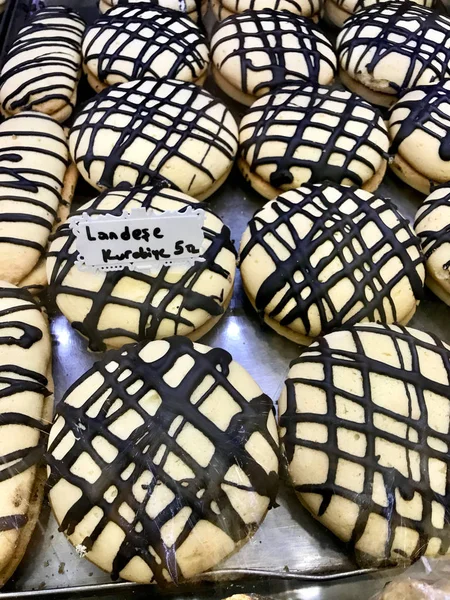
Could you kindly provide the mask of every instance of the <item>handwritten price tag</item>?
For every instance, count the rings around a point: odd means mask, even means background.
[[[115,271],[127,268],[132,270],[149,271],[172,265],[189,266],[195,262],[204,260],[201,255],[204,238],[203,226],[205,218],[205,210],[189,207],[182,212],[171,212],[157,213],[151,209],[139,208],[126,211],[119,216],[109,215],[97,215],[91,216],[86,213],[69,218],[69,225],[76,237],[76,248],[78,252],[77,267],[82,270],[90,270]]]

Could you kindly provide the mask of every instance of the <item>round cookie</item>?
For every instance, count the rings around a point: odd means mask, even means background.
[[[359,12],[346,21],[337,39],[337,49],[340,67],[340,77],[345,86],[357,93],[372,103],[384,106],[391,106],[402,92],[417,85],[423,85],[436,82],[450,77],[450,17],[441,15],[434,11],[408,1],[380,2]]]
[[[314,183],[329,181],[360,187],[368,191],[375,191],[381,182],[386,170],[389,142],[387,131],[381,113],[359,97],[349,92],[308,84],[296,84],[283,87],[257,100],[242,119],[239,132],[240,152],[238,165],[242,173],[256,191],[268,199],[272,199],[286,190],[296,188],[307,182]]]
[[[213,567],[231,553],[239,549],[257,529],[269,508],[274,506],[278,485],[278,439],[272,401],[261,390],[251,377],[225,350],[194,344],[186,338],[175,337],[168,340],[132,345],[110,352],[71,387],[60,404],[49,438],[48,452],[50,500],[56,519],[78,552],[112,575],[137,582],[162,584],[184,580]]]
[[[411,319],[422,296],[425,273],[419,240],[414,235],[408,221],[401,216],[389,200],[384,200],[365,191],[330,183],[310,185],[286,192],[256,212],[243,235],[240,248],[240,267],[245,291],[251,302],[266,323],[278,333],[297,343],[308,345],[315,337],[344,325],[351,325],[363,321],[398,322],[405,324]]]
[[[449,401],[450,367],[450,347],[433,335],[395,325],[365,324],[331,333],[321,338],[293,362],[279,402],[280,439],[286,455],[291,482],[302,504],[326,527],[355,550],[359,563],[364,566],[408,562],[423,555],[432,556],[448,554],[450,550],[446,513],[448,505],[448,473],[450,468]]]
[[[323,5],[323,0],[212,0],[211,7],[218,21],[235,14],[239,14],[248,10],[260,10],[269,9],[289,12],[293,14],[311,18],[316,22]]]
[[[169,9],[155,5],[139,4],[141,5],[117,6],[92,24],[86,31],[82,44],[83,66],[91,86],[97,92],[112,84],[147,78],[171,78],[201,84],[206,78],[209,62],[209,52],[205,37],[191,19]]]
[[[326,0],[325,5],[325,14],[329,21],[337,27],[342,28],[346,20],[355,13],[366,8],[382,2],[390,1],[392,0]],[[436,0],[410,0],[413,2],[421,6],[432,8],[436,5]]]
[[[198,339],[213,327],[225,312],[232,295],[236,264],[236,252],[230,238],[230,231],[214,213],[202,205],[207,215],[203,226],[204,238],[201,256],[204,260],[189,266],[161,266],[158,271],[146,272],[131,270],[87,272],[79,269],[76,263],[78,256],[75,236],[68,223],[59,228],[48,252],[47,271],[51,297],[75,329],[88,339],[91,351],[103,351],[109,346],[119,348],[128,342],[159,339],[179,334]],[[178,211],[190,206],[199,206],[196,201],[161,184],[128,190],[118,189],[106,192],[77,210],[73,215],[121,215],[123,211],[141,207],[159,212]]]
[[[76,117],[70,132],[69,144],[72,157],[84,179],[100,191],[118,186],[122,181],[135,185],[146,184],[156,173],[172,182],[182,191],[200,200],[204,200],[223,184],[231,170],[238,145],[238,128],[232,115],[225,105],[198,86],[176,80],[162,80],[146,79],[116,85],[104,90],[85,106]]]
[[[201,17],[206,14],[208,6],[208,0],[99,0],[99,8],[101,13],[104,13],[112,8],[112,7],[144,3],[163,7],[180,12],[184,13],[195,22],[201,21]]]
[[[322,32],[310,19],[287,12],[287,11],[263,10],[250,10],[228,17],[215,28],[211,41],[211,58],[214,78],[219,87],[232,98],[245,105],[251,105],[256,99],[277,86],[299,80],[305,80],[326,85],[333,82],[336,71],[337,60],[331,43]]]
[[[70,9],[56,6],[42,9],[29,18],[24,26],[18,33],[4,60],[0,75],[0,111],[6,118],[20,112],[31,110],[51,115],[56,121],[63,122],[70,116],[76,103],[78,82],[81,75],[81,42],[85,27],[85,23],[78,14]]]
[[[450,306],[450,187],[443,186],[433,191],[427,198],[417,212],[414,226],[416,233],[420,238],[424,255],[426,260],[425,264],[427,273],[426,285],[442,300]]]
[[[450,181],[450,80],[432,85],[419,86],[405,93],[391,109],[388,128],[392,143],[390,153],[394,156],[390,166],[398,177],[422,193],[429,194],[433,185]]]

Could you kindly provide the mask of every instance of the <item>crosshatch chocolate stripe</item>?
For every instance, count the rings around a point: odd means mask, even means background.
[[[426,259],[430,258],[432,254],[442,246],[446,244],[450,244],[450,221],[447,223],[443,223],[441,227],[434,230],[429,229],[420,231],[418,234],[422,244],[422,248]],[[415,223],[416,228],[425,220],[430,218],[434,212],[443,207],[447,207],[450,215],[450,188],[448,188],[448,193],[439,198],[428,199],[423,202],[420,208],[420,213],[417,217]],[[450,269],[450,255],[448,261],[443,266],[444,269]],[[447,188],[448,184],[444,184],[443,188]]]

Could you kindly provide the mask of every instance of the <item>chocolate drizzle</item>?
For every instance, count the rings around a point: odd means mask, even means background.
[[[366,9],[378,3],[392,1],[390,0],[353,0],[351,6],[349,5],[348,0],[330,0],[333,2],[347,13],[352,14],[362,9]],[[436,5],[436,0],[413,0],[415,4],[432,8]]]
[[[416,232],[421,241],[422,249],[426,259],[429,259],[434,252],[444,245],[448,244],[450,249],[450,219],[446,222],[441,222],[433,218],[433,213],[446,206],[448,215],[450,216],[450,189],[446,183],[442,188],[437,188],[422,204],[416,216],[415,225]],[[449,253],[448,260],[443,266],[444,270],[450,270],[450,255]],[[441,190],[445,191],[441,196]],[[432,225],[432,230],[428,227]],[[425,220],[426,224],[422,225]]]
[[[11,223],[12,227],[6,227],[2,229],[10,234],[0,236],[0,243],[7,243],[21,248],[26,247],[41,253],[45,251],[48,235],[57,216],[57,208],[61,201],[61,193],[65,171],[68,165],[68,152],[63,129],[48,116],[33,112],[18,114],[0,125],[0,223]],[[21,231],[20,224],[32,224],[37,226],[33,236],[28,228],[25,236]],[[15,259],[14,251],[11,251],[11,259]],[[11,127],[13,123],[18,124],[16,129]],[[44,237],[41,229],[47,230]],[[21,258],[25,255],[20,250]],[[58,175],[56,167],[61,171]]]
[[[270,9],[279,11],[284,10],[292,14],[296,14],[308,17],[314,16],[315,14],[320,12],[324,4],[323,0],[271,0],[270,5]],[[260,3],[256,0],[234,0],[234,5],[231,12],[240,13],[249,10],[257,10]],[[227,8],[231,3],[227,2],[226,10],[231,10]],[[223,5],[223,0],[219,0],[221,5]]]
[[[408,1],[394,1],[377,3],[347,19],[337,41],[337,46],[341,67],[357,80],[365,73],[375,77],[375,71],[382,63],[392,60],[392,68],[397,70],[400,77],[398,81],[390,81],[389,85],[398,95],[404,90],[419,84],[432,83],[450,76],[450,18],[429,9]],[[399,55],[407,59],[408,67],[404,69],[403,62],[398,59]]]
[[[45,397],[50,394],[47,388],[48,381],[43,375],[29,368],[22,367],[16,364],[1,363],[0,368],[0,435],[7,435],[8,427],[17,425],[41,432],[38,443],[0,456],[0,484],[24,472],[31,467],[38,464],[42,458],[49,428],[41,421],[26,414],[14,412],[1,412],[2,400],[6,398],[11,399],[25,392],[32,392]],[[17,346],[23,349],[28,349],[41,340],[43,335],[42,330],[28,323],[23,319],[29,311],[40,311],[29,293],[17,288],[0,288],[0,346]],[[27,522],[26,514],[3,515],[0,519],[0,532],[23,527]],[[14,299],[18,302],[7,308],[2,308],[3,299]],[[3,336],[1,330],[10,327],[14,333],[10,336]],[[5,320],[5,316],[11,319]]]
[[[311,20],[284,10],[280,11],[266,9],[257,11],[249,10],[226,18],[215,28],[211,42],[211,51],[212,61],[220,73],[228,62],[238,58],[241,66],[240,81],[240,90],[247,94],[259,95],[294,80],[304,80],[327,84],[331,82],[336,72],[336,57],[331,43],[322,32]],[[328,65],[330,77],[324,77],[323,71]],[[267,55],[267,60],[261,61],[262,52]],[[295,63],[292,54],[299,55]],[[289,67],[294,63],[296,68]]]
[[[85,25],[83,20],[71,9],[60,7],[49,7],[35,13],[19,32],[17,37],[7,54],[0,78],[0,96],[2,109],[6,112],[12,112],[18,110],[29,110],[34,107],[50,101],[60,101],[73,107],[73,98],[80,74],[81,56],[81,40]],[[11,82],[10,92],[4,91],[6,84]]]
[[[417,86],[409,94],[405,94],[394,106],[391,110],[391,116],[389,124],[389,128],[400,126],[392,142],[391,153],[395,154],[399,152],[399,146],[411,135],[416,131],[422,131],[439,142],[439,156],[442,161],[450,161],[450,118],[449,114],[450,100],[450,81],[444,81],[434,85]],[[417,98],[417,93],[421,95],[420,99]],[[405,110],[409,111],[405,118]]]
[[[202,0],[195,0],[194,4],[195,8],[189,12],[187,8],[193,8],[190,6],[188,7],[189,0],[103,0],[112,7],[119,6],[127,6],[144,3],[153,6],[159,6],[187,14],[191,19],[192,21],[198,23],[202,28]]]
[[[300,168],[310,171],[309,178],[305,173],[305,180],[316,183],[326,180],[340,183],[346,179],[359,188],[379,169],[387,155],[389,140],[381,113],[356,95],[316,85],[303,84],[286,86],[278,89],[276,93],[266,95],[249,109],[240,126],[241,155],[248,163],[253,174],[266,165],[273,165],[274,169],[270,175],[270,184],[276,188],[294,183],[294,175],[291,169]],[[363,180],[356,170],[369,168],[370,175]],[[382,137],[386,151],[377,143],[379,133]],[[276,155],[276,150],[279,145],[284,149],[282,155]],[[313,158],[308,158],[308,147],[313,154]],[[321,138],[325,133],[327,139],[324,143]],[[374,162],[378,155],[378,165]],[[317,136],[312,133],[316,128]],[[316,156],[317,149],[321,155]]]
[[[145,339],[152,340],[160,337],[160,326],[169,320],[173,325],[173,332],[178,335],[180,327],[195,328],[188,311],[203,310],[211,319],[224,313],[225,292],[229,287],[234,275],[221,266],[218,257],[224,249],[236,257],[236,251],[231,241],[229,228],[218,221],[217,228],[212,229],[205,223],[203,230],[208,244],[202,256],[205,260],[186,268],[179,277],[173,278],[173,268],[165,266],[154,273],[145,273],[126,269],[99,274],[103,279],[100,289],[77,288],[70,284],[70,275],[78,255],[74,235],[67,224],[60,226],[54,240],[64,239],[61,250],[55,251],[52,245],[48,256],[56,260],[49,278],[50,294],[57,302],[60,294],[91,300],[92,305],[83,321],[72,322],[72,326],[89,340],[91,349],[95,351],[105,350],[107,339],[122,336],[138,341]],[[199,203],[192,203],[165,187],[163,181],[161,185],[135,188],[130,191],[118,190],[102,194],[90,204],[88,209],[82,208],[77,213],[121,215],[130,205],[153,209],[163,213],[160,202],[165,200],[177,203],[181,212],[188,206],[199,207]],[[99,322],[105,309],[112,305],[139,310],[138,328],[134,329],[119,322],[112,328],[99,328]],[[115,288],[125,277],[149,285],[145,298],[127,298],[115,292]],[[223,279],[221,296],[206,295],[197,289],[199,280],[205,278],[208,272]],[[177,311],[169,310],[169,306],[178,298],[180,302]],[[116,198],[117,206],[112,207],[111,198]],[[206,206],[200,205],[203,210],[211,212]],[[159,295],[162,291],[166,292],[162,300]]]
[[[146,79],[112,86],[102,92],[79,113],[71,130],[70,143],[72,155],[78,166],[88,172],[85,176],[92,185],[102,188],[112,188],[122,180],[121,169],[126,168],[126,180],[133,185],[145,184],[159,171],[188,194],[196,186],[199,173],[213,185],[219,177],[225,174],[237,151],[237,135],[235,122],[228,109],[219,101],[197,85],[174,80],[162,80]],[[93,164],[99,162],[104,164],[101,176],[92,179],[91,169]],[[185,170],[193,174],[186,184]],[[221,171],[217,167],[217,163],[225,165]],[[117,141],[111,147],[111,138]]]
[[[391,202],[335,184],[328,183],[320,185],[305,185],[298,189],[289,191],[268,204],[276,213],[276,218],[266,221],[263,209],[257,212],[249,224],[250,239],[242,249],[240,257],[241,267],[251,252],[259,246],[276,266],[259,287],[254,300],[256,308],[263,315],[271,304],[268,316],[279,321],[281,326],[289,327],[299,318],[308,337],[328,332],[344,323],[351,325],[364,320],[377,321],[398,320],[398,305],[394,291],[398,283],[406,277],[412,289],[412,305],[423,297],[423,277],[419,274],[423,260],[418,239],[412,233],[408,221],[401,216]],[[341,304],[336,302],[335,286],[347,279],[354,293]],[[319,332],[313,332],[317,328],[310,318],[312,308],[318,313],[320,321]],[[387,281],[380,272],[392,261],[392,277]],[[328,276],[324,272],[332,263],[337,266],[336,272]],[[274,243],[281,246],[287,257],[280,260],[279,250],[274,249]],[[300,223],[304,223],[305,233],[301,235]],[[369,229],[374,228],[370,234],[364,231],[365,227]],[[324,248],[322,258],[320,248]],[[394,216],[396,224],[391,223]]]
[[[287,410],[280,418],[280,426],[286,430],[282,440],[289,463],[293,460],[295,450],[302,447],[323,452],[328,458],[328,472],[325,482],[296,485],[298,494],[318,494],[322,499],[316,515],[324,516],[333,497],[341,497],[358,505],[358,514],[350,541],[350,545],[356,545],[363,535],[371,515],[379,515],[387,521],[384,555],[376,558],[417,559],[427,551],[428,544],[433,537],[441,541],[438,554],[446,554],[450,547],[450,535],[448,511],[450,490],[448,475],[442,474],[445,485],[445,493],[441,493],[431,486],[430,461],[438,460],[447,473],[450,468],[449,451],[436,450],[437,443],[450,447],[448,421],[438,432],[431,424],[430,415],[438,401],[434,395],[449,399],[450,351],[438,338],[431,334],[418,336],[411,330],[396,326],[365,325],[352,328],[320,339],[291,364],[296,367],[296,376],[286,380]],[[337,482],[336,478],[339,460],[349,460],[364,468],[363,489],[359,494]],[[382,465],[376,450],[376,440],[383,440],[405,450],[408,477],[395,468]],[[379,396],[382,384],[381,378],[401,383],[408,400],[408,414],[400,414],[393,404],[392,409],[385,407],[389,384],[384,390],[384,398]],[[326,413],[318,414],[302,410],[303,398],[295,389],[300,383],[323,391],[326,402]],[[337,442],[338,430],[345,429],[360,437],[365,435],[366,447],[364,456],[358,456],[352,450],[350,442],[345,448]],[[326,425],[328,439],[322,443],[296,435],[300,423]],[[357,422],[337,415],[336,401],[338,397],[360,407],[364,413],[364,422]],[[336,380],[337,374],[345,369],[356,369],[362,381],[362,394],[353,393],[351,381],[348,389]],[[408,557],[403,550],[396,551],[395,536],[407,537],[399,528],[406,528],[418,533],[417,543]],[[398,505],[396,493],[405,501],[410,501],[417,493],[421,500],[422,509],[420,518],[409,517]],[[388,338],[394,350],[394,359],[381,360],[368,355],[365,349],[383,343]],[[376,473],[382,476],[387,500],[384,506],[373,498],[374,477]],[[405,435],[382,429],[373,415],[401,424],[399,431],[406,431]],[[433,524],[432,513],[434,504],[440,505],[445,513],[443,530]],[[420,477],[412,472],[410,462],[413,454],[419,456]],[[353,341],[354,350],[343,349],[338,341],[345,335]],[[319,365],[324,368],[322,379],[311,375],[311,365]],[[431,367],[427,375],[428,356],[439,368],[437,372]],[[379,385],[377,400],[373,388]],[[373,341],[366,337],[373,334]]]
[[[202,519],[212,523],[238,543],[243,540],[257,527],[258,523],[246,523],[230,501],[222,485],[237,486],[227,479],[227,473],[234,464],[244,471],[249,481],[236,487],[269,498],[270,506],[274,505],[278,484],[277,472],[268,473],[244,448],[252,435],[258,432],[278,457],[278,447],[267,429],[268,416],[273,409],[272,401],[264,394],[250,399],[242,395],[228,379],[232,357],[223,349],[211,349],[202,354],[186,337],[169,338],[165,355],[149,362],[141,357],[146,344],[131,345],[109,353],[69,389],[66,398],[96,372],[101,375],[103,383],[77,408],[66,402],[59,403],[56,424],[58,432],[49,447],[47,458],[51,471],[49,482],[51,489],[61,480],[68,481],[83,493],[65,513],[59,529],[70,535],[94,506],[102,508],[103,516],[92,532],[82,543],[89,551],[110,521],[114,522],[126,534],[113,560],[112,577],[116,578],[133,557],[138,556],[148,565],[157,583],[166,584],[165,571],[174,582],[182,578],[177,562],[177,551],[191,534],[195,537],[195,527]],[[221,387],[240,408],[224,431],[201,410],[205,403]],[[189,441],[181,446],[177,438],[186,424],[191,424],[213,444],[214,452],[207,466],[200,466],[189,452]],[[186,507],[192,512],[172,546],[164,544],[161,534],[162,527]],[[102,471],[95,483],[89,483],[71,470],[81,453],[87,453]],[[146,506],[154,491],[163,484],[174,494],[173,499],[152,519],[146,511]],[[111,428],[130,410],[140,416],[142,424],[136,428],[124,439],[112,433]],[[193,471],[193,477],[176,480],[167,472],[167,459],[171,453]],[[116,458],[108,464],[94,449],[92,442],[96,436],[101,436],[118,450]],[[166,375],[184,356],[193,364],[178,385],[169,384]],[[150,415],[139,402],[151,392],[162,401],[155,414]],[[139,501],[133,490],[143,473],[151,473],[152,479],[145,487],[145,497]],[[78,441],[62,457],[54,455],[58,445],[74,433]],[[132,523],[122,517],[118,509],[124,501],[134,513]],[[208,378],[211,384],[194,405],[191,399],[194,393]],[[107,502],[103,496],[112,485],[119,490],[114,500]],[[88,410],[102,398],[97,417],[88,416]],[[135,382],[143,384],[135,394],[128,391]],[[131,464],[135,465],[127,479],[122,474]],[[174,420],[180,417],[180,423],[169,433]],[[109,412],[119,399],[122,404],[113,412]],[[60,432],[58,424],[62,416],[64,421]],[[211,508],[214,501],[219,511]]]
[[[84,62],[96,78],[106,84],[110,76],[119,76],[124,82],[149,77],[159,78],[163,77],[195,81],[206,72],[208,65],[208,51],[206,39],[192,20],[173,10],[155,5],[141,5],[134,6],[119,6],[110,10],[87,29],[82,46]],[[134,51],[135,46],[141,49],[137,55]],[[98,66],[91,63],[98,60]]]

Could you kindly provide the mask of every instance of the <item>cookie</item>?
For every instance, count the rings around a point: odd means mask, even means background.
[[[209,52],[205,37],[192,20],[176,11],[155,5],[140,4],[127,6],[117,6],[92,24],[87,30],[82,42],[83,67],[92,88],[98,92],[112,84],[147,78],[171,78],[201,84],[206,79],[209,62]]]
[[[389,142],[387,131],[381,113],[359,97],[349,92],[310,84],[296,84],[283,87],[257,100],[242,119],[239,134],[240,149],[238,165],[242,173],[256,191],[268,199],[272,199],[286,190],[296,188],[307,182],[314,183],[329,181],[360,187],[369,191],[375,191],[381,182],[386,170]]]
[[[156,173],[169,180],[182,191],[200,200],[207,198],[225,181],[232,167],[238,144],[238,130],[234,118],[225,105],[198,86],[175,80],[154,80],[147,79],[120,84],[104,90],[84,107],[77,116],[72,127],[69,140],[71,154],[82,176],[93,186],[101,191],[116,186],[123,181],[135,185],[146,184]]]
[[[450,347],[431,334],[394,325],[365,324],[330,333],[319,340],[293,362],[279,403],[280,419],[280,438],[287,458],[290,478],[303,505],[332,532],[355,549],[360,565],[377,565],[386,562],[400,563],[424,556],[448,555],[450,543],[446,513],[448,505],[448,474],[450,467],[449,447],[450,443],[449,424]]]
[[[404,94],[391,109],[389,123],[389,133],[392,143],[390,151],[394,158],[390,163],[391,168],[398,177],[422,193],[429,194],[433,185],[450,181],[450,96],[450,80],[431,85],[425,85],[416,87]]]
[[[201,18],[206,14],[208,6],[208,0],[99,0],[99,6],[100,12],[104,13],[112,8],[112,7],[145,3],[160,6],[184,13],[191,18],[194,22],[201,22]]]
[[[310,19],[284,11],[266,9],[262,10],[250,10],[226,18],[215,28],[211,41],[211,58],[213,66],[213,75],[217,84],[227,95],[241,103],[249,106],[259,97],[276,87],[293,81],[304,80],[326,85],[332,83],[336,74],[337,60],[331,43],[322,32]]]
[[[318,336],[346,324],[351,325],[363,321],[398,322],[405,324],[411,319],[423,294],[424,269],[419,240],[414,234],[407,220],[402,217],[391,202],[364,191],[329,183],[310,185],[286,192],[257,211],[244,232],[240,248],[240,267],[245,291],[252,304],[267,324],[280,334],[300,344],[309,344]]]
[[[205,235],[201,256],[204,260],[190,266],[182,265],[163,266],[158,270],[150,272],[131,270],[87,272],[79,269],[76,263],[78,257],[75,235],[67,224],[60,227],[51,245],[47,260],[47,273],[50,286],[50,295],[74,328],[89,340],[90,348],[95,351],[105,350],[107,346],[116,348],[133,341],[161,339],[174,335],[186,335],[196,340],[212,328],[225,312],[232,295],[236,264],[236,253],[230,238],[230,231],[212,211],[202,206],[206,213],[203,229]],[[110,214],[120,216],[123,211],[141,207],[159,212],[178,211],[190,206],[199,206],[194,199],[168,188],[155,185],[129,190],[115,190],[105,193],[77,210],[74,215],[86,213],[93,215]]]
[[[85,26],[84,21],[73,10],[63,7],[49,7],[39,11],[33,15],[19,32],[6,56],[0,74],[0,109],[3,115],[7,117],[23,111],[32,110],[50,115],[59,122],[65,121],[71,114],[77,99],[77,87],[81,72],[81,41]]]
[[[340,28],[342,28],[346,20],[355,13],[360,10],[363,10],[369,7],[384,1],[391,1],[389,0],[326,0],[325,5],[325,15],[332,24]],[[432,8],[436,5],[436,0],[411,0],[416,4],[430,8]]]
[[[42,503],[45,479],[45,469],[41,464],[48,432],[47,426],[52,416],[52,396],[49,390],[49,380],[51,376],[51,345],[47,322],[29,294],[5,282],[0,282],[0,362],[2,389],[0,397],[0,460],[2,467],[0,471],[0,588],[9,579],[22,559],[37,521]]]
[[[414,229],[421,240],[423,252],[426,260],[426,285],[442,300],[450,306],[450,187],[442,186],[431,193],[419,209],[416,215]]]
[[[346,21],[337,39],[337,49],[340,67],[340,77],[345,86],[374,104],[390,107],[404,91],[418,85],[433,83],[450,77],[450,18],[429,9],[407,1],[380,2],[359,12]]]
[[[36,266],[46,249],[48,240],[62,203],[70,203],[73,193],[76,180],[76,171],[68,169],[69,157],[66,136],[62,127],[52,118],[46,115],[29,111],[14,116],[0,124],[0,279],[17,285],[27,278]],[[61,194],[65,189],[63,201]]]
[[[272,402],[242,367],[225,350],[194,344],[186,338],[175,337],[168,340],[132,345],[110,352],[71,387],[60,404],[50,435],[48,452],[50,500],[57,522],[79,552],[111,575],[142,583],[180,581],[209,569],[242,546],[256,530],[270,507],[274,505],[278,484],[278,440]]]
[[[239,14],[248,10],[256,10],[271,9],[281,11],[287,11],[293,14],[311,18],[315,21],[319,19],[319,14],[323,6],[323,0],[229,0],[212,0],[211,7],[218,21],[235,14]]]
[[[380,596],[379,600],[448,600],[450,591],[450,581],[441,579],[435,583],[432,581],[415,579],[409,578],[401,580],[395,580],[387,585]]]

